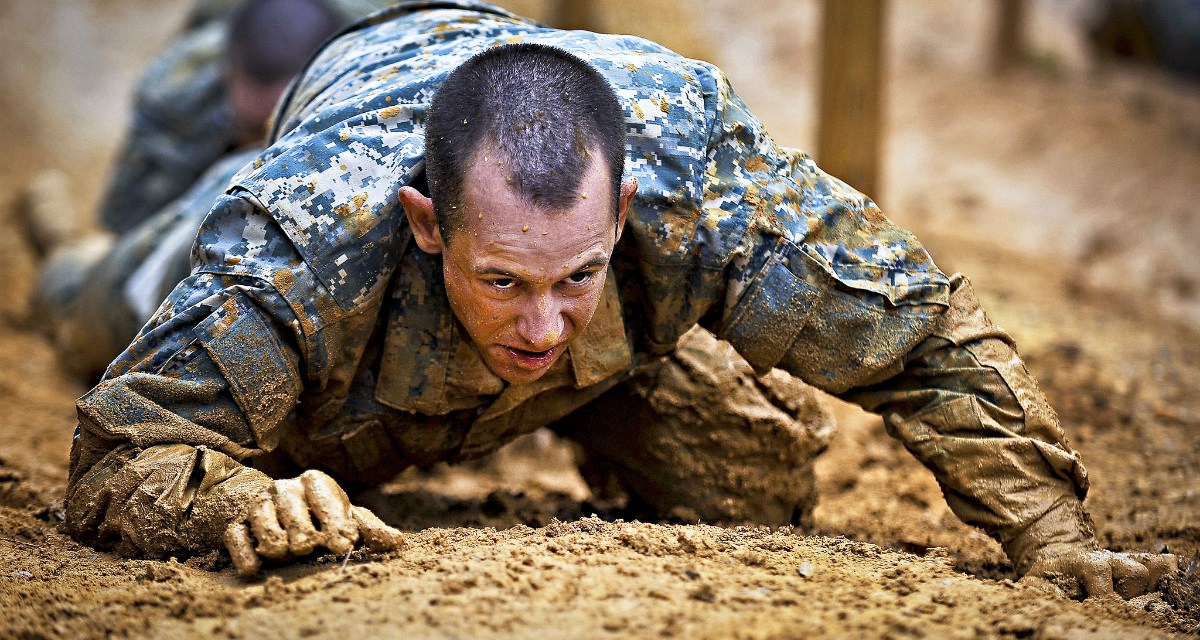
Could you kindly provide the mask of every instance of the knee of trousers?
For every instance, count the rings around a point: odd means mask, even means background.
[[[628,488],[665,518],[732,524],[808,525],[816,498],[812,467],[815,456],[824,450],[835,426],[818,390],[777,370],[758,377],[729,344],[719,341],[705,330],[695,330],[683,337],[674,353],[634,378],[612,404],[624,405],[601,426],[587,431],[605,434],[606,445],[600,453],[615,469]]]
[[[113,253],[111,237],[98,236],[82,243],[61,250],[52,255],[40,275],[32,306],[33,317],[44,327],[61,354],[63,364],[74,373],[86,377],[98,376],[129,344],[142,325],[126,305],[120,290],[129,266]]]
[[[47,258],[38,275],[33,294],[33,312],[38,315],[37,320],[47,322],[52,321],[63,315],[85,285],[96,266],[101,262],[111,249],[112,239],[107,236],[97,236],[79,244],[59,248]]]

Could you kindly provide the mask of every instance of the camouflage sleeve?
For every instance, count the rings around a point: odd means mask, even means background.
[[[66,505],[68,531],[81,541],[134,555],[157,556],[201,552],[221,546],[221,537],[228,522],[241,517],[248,501],[267,487],[270,479],[240,462],[275,447],[304,385],[304,364],[323,360],[318,323],[298,320],[307,309],[294,310],[283,291],[314,301],[321,296],[304,288],[316,286],[290,242],[270,217],[247,198],[223,195],[205,221],[195,253],[196,270],[174,290],[130,347],[111,365],[104,379],[78,402],[80,429],[73,447]]]
[[[982,528],[1002,542],[1014,562],[1024,571],[1038,550],[1050,545],[1091,541],[1091,530],[1080,503],[1087,489],[1087,476],[1076,455],[1067,445],[1057,419],[1016,354],[1011,339],[986,319],[964,278],[946,278],[915,238],[889,221],[870,200],[818,169],[807,155],[775,146],[732,93],[721,104],[705,182],[706,206],[737,206],[754,210],[747,229],[732,256],[717,330],[761,373],[777,366],[817,387],[883,415],[887,427],[937,478],[953,511],[966,522]]]
[[[851,390],[842,396],[882,415],[889,433],[898,438],[915,457],[934,472],[949,506],[964,522],[980,527],[998,540],[1021,574],[1028,570],[1039,555],[1069,544],[1095,545],[1091,524],[1081,504],[1088,488],[1088,476],[1077,454],[1069,447],[1054,412],[1021,361],[1011,338],[987,318],[965,277],[954,276],[949,309],[935,320],[928,336],[903,358],[903,371],[885,381]]]

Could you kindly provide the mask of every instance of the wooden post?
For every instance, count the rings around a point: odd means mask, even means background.
[[[553,11],[554,26],[561,29],[576,30],[601,31],[595,11],[593,0],[555,0]]]
[[[825,0],[824,7],[818,124],[817,158],[823,169],[873,198],[878,197],[882,132],[882,97],[885,0]]]
[[[996,35],[993,65],[996,73],[1004,73],[1016,67],[1021,63],[1025,49],[1025,37],[1024,28],[1027,12],[1027,0],[999,0],[998,13],[998,27]]]

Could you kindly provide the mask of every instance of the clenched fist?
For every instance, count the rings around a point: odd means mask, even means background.
[[[1171,554],[1121,553],[1078,545],[1038,559],[1024,576],[1046,579],[1069,592],[1077,591],[1088,596],[1106,595],[1115,592],[1125,599],[1137,597],[1155,589],[1163,578],[1178,571],[1177,557]]]
[[[233,523],[227,529],[224,536],[226,546],[237,570],[243,576],[252,576],[260,569],[262,557],[274,560],[283,560],[308,555],[321,546],[335,554],[347,554],[360,539],[374,551],[398,550],[403,544],[403,536],[399,531],[385,524],[368,509],[351,505],[348,497],[335,480],[320,471],[310,470],[296,478],[276,480],[270,490],[252,505],[245,521]]]

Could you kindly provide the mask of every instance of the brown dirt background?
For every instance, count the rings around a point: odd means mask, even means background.
[[[0,211],[0,502],[0,637],[519,637],[1162,637],[1200,632],[1200,605],[1195,588],[1178,579],[1161,592],[1126,602],[1115,598],[1072,601],[1046,585],[1017,583],[997,544],[953,518],[930,475],[884,434],[879,419],[832,400],[840,431],[818,468],[822,501],[817,510],[818,535],[804,537],[782,530],[625,522],[609,505],[592,499],[570,464],[570,451],[547,434],[535,434],[476,466],[408,473],[363,499],[410,533],[407,549],[384,557],[319,558],[243,584],[220,555],[167,562],[124,559],[77,545],[61,532],[61,508],[75,399],[86,389],[60,371],[56,356],[24,318],[34,263],[9,213],[17,192],[37,172],[54,166],[68,174],[78,209],[90,212],[127,116],[128,90],[142,65],[170,36],[188,2],[140,0],[0,0]],[[894,0],[890,20],[886,183],[878,197],[889,216],[919,233],[943,269],[970,274],[994,320],[1013,334],[1092,473],[1088,504],[1103,542],[1116,550],[1169,550],[1188,560],[1200,552],[1200,171],[1200,87],[1144,69],[1101,67],[1088,55],[1079,26],[1092,4],[1081,0],[1034,0],[1029,67],[1003,79],[986,73],[993,1]],[[813,1],[715,0],[702,4],[663,1],[610,3],[603,17],[609,30],[639,33],[719,64],[779,141],[811,147],[818,6]],[[544,1],[505,3],[537,17],[546,17]]]

